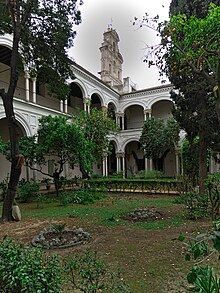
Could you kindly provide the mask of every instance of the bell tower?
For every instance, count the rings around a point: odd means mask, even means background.
[[[103,37],[103,41],[100,48],[99,47],[101,54],[101,72],[99,72],[101,76],[101,80],[109,85],[109,86],[117,88],[121,87],[123,85],[122,76],[122,68],[123,60],[122,56],[119,51],[118,44],[120,40],[116,30],[109,26],[106,32],[104,32]]]

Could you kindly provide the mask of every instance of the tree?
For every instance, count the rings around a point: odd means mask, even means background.
[[[57,193],[57,195],[60,187],[60,176],[66,163],[73,169],[75,166],[79,166],[83,176],[84,177],[88,178],[92,170],[92,166],[95,161],[99,160],[110,152],[109,145],[109,134],[118,131],[115,122],[107,116],[107,113],[96,109],[92,109],[91,113],[81,112],[79,116],[45,116],[40,119],[37,134],[31,137],[24,137],[19,140],[20,152],[25,157],[25,165],[42,174],[53,178]],[[10,153],[9,143],[4,144],[4,143],[0,141],[0,152],[4,154],[8,160],[11,160]],[[54,160],[55,169],[53,175],[46,172],[44,167],[47,166],[50,160]]]
[[[220,46],[219,42],[220,32],[220,6],[216,6],[215,4],[210,4],[207,15],[203,18],[192,15],[181,13],[170,16],[170,20],[158,23],[158,17],[151,19],[146,15],[141,22],[141,26],[145,25],[157,31],[157,35],[161,37],[161,42],[157,45],[149,47],[149,52],[146,57],[145,62],[147,62],[149,66],[156,64],[159,68],[161,77],[165,74],[170,80],[170,76],[183,72],[189,76],[193,73],[203,77],[212,88],[215,98],[215,105],[219,123],[220,121]],[[188,7],[194,8],[189,3],[190,1],[177,1],[183,5],[178,7],[185,7],[187,2]],[[135,18],[134,25],[137,21],[137,18]],[[193,3],[199,1],[194,0]]]
[[[179,139],[179,126],[177,122],[172,118],[170,118],[166,121],[154,117],[150,117],[145,121],[140,139],[140,142],[145,153],[145,158],[152,159],[156,170],[163,171],[164,160],[166,156],[169,151],[174,151],[178,143]]]
[[[171,97],[174,101],[176,106],[173,112],[174,117],[178,122],[182,128],[186,131],[189,142],[189,151],[194,152],[190,156],[195,155],[195,138],[199,137],[198,143],[199,147],[198,149],[199,161],[199,181],[200,191],[204,191],[204,180],[207,176],[207,149],[211,147],[212,149],[217,137],[215,133],[218,133],[218,124],[216,112],[214,106],[214,96],[211,88],[207,81],[204,77],[197,74],[191,69],[191,73],[187,68],[183,68],[182,63],[178,69],[179,64],[178,62],[179,54],[177,54],[175,66],[177,70],[173,71],[173,64],[175,56],[174,54],[167,54],[166,59],[166,66],[169,73],[169,78],[172,83],[179,92],[179,95],[175,92],[172,93]],[[182,0],[181,1],[173,0],[170,5],[170,16],[172,17],[180,13],[184,13],[188,18],[192,16],[199,18],[203,18],[207,16],[209,6],[211,1],[209,0],[196,0],[192,1]],[[220,0],[215,0],[216,5],[220,3]],[[182,37],[185,37],[184,32],[182,32]]]
[[[170,16],[176,15],[180,13],[182,14],[186,14],[187,17],[189,17],[193,15],[197,17],[198,18],[203,18],[207,16],[207,12],[209,7],[211,3],[218,5],[220,5],[220,0],[172,0],[170,4],[170,7],[169,12]]]
[[[79,124],[82,125],[82,130],[86,138],[93,144],[93,148],[91,148],[91,152],[95,161],[98,161],[107,156],[111,151],[110,146],[110,135],[119,131],[119,129],[116,124],[114,119],[108,116],[107,111],[103,110],[99,110],[93,107],[90,113],[85,112],[81,112],[78,117],[73,116],[73,120],[77,119]],[[88,172],[84,169],[82,165],[80,165],[81,173],[82,171],[83,178],[88,178],[89,176]]]
[[[53,178],[57,195],[60,188],[60,176],[63,171],[64,165],[68,163],[73,170],[76,165],[82,166],[87,172],[91,171],[93,160],[94,160],[90,149],[93,149],[93,142],[87,138],[82,130],[82,126],[70,117],[60,115],[55,117],[49,116],[44,116],[39,121],[39,127],[37,132],[37,136],[29,137],[23,137],[20,141],[20,150],[25,158],[25,164],[33,170],[35,170],[43,174]],[[48,174],[43,167],[48,165],[49,160],[53,160],[55,167],[54,174]]]
[[[12,207],[24,159],[20,154],[18,141],[17,126],[13,105],[13,98],[17,83],[20,64],[19,59],[25,65],[25,69],[35,76],[39,76],[60,99],[66,99],[68,92],[68,86],[66,82],[67,78],[74,78],[70,67],[70,63],[67,54],[67,49],[73,44],[73,40],[75,36],[74,25],[79,23],[81,19],[80,13],[77,6],[77,0],[42,0],[44,1],[30,0],[25,1],[19,0],[8,0],[4,1],[0,1],[0,34],[8,33],[13,35],[13,45],[11,53],[10,74],[10,79],[7,91],[0,89],[0,97],[2,98],[9,130],[11,154],[11,167],[7,193],[3,204],[2,217],[3,222],[12,220]]]

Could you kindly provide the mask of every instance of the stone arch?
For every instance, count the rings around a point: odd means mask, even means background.
[[[22,127],[24,130],[26,136],[31,136],[32,134],[31,128],[30,127],[28,123],[21,114],[17,112],[15,112],[16,119]],[[4,112],[0,112],[0,120],[4,118],[6,118],[5,114]]]
[[[115,140],[111,140],[110,143],[111,148],[111,152],[108,156],[107,160],[108,164],[107,162],[108,168],[108,174],[111,175],[112,175],[112,174],[117,172],[117,161],[116,157],[117,149],[117,142],[116,144]]]
[[[12,49],[13,45],[13,40],[11,35],[7,34],[6,34],[2,36],[1,35],[0,42],[0,46],[4,46],[10,49]]]
[[[104,106],[103,103],[102,99],[99,94],[95,93],[93,93],[90,97],[91,101],[91,105],[90,103],[91,108],[95,108],[100,109]]]
[[[144,123],[144,107],[141,105],[137,104],[133,104],[124,109],[124,128],[125,130],[134,129],[138,129],[143,127]]]
[[[158,96],[154,98],[151,98],[148,103],[148,108],[152,108],[153,104],[154,104],[160,101],[168,101],[173,103],[174,105],[174,103],[170,97],[171,96]]]
[[[108,116],[114,120],[115,122],[116,120],[116,114],[117,110],[116,112],[116,107],[114,103],[113,102],[109,102],[108,105],[108,109],[107,107],[108,111]]]
[[[73,81],[69,83],[71,84],[72,83],[76,83],[81,89],[84,97],[87,97],[88,96],[88,92],[86,86],[82,81],[78,79],[73,79],[75,80],[71,80]]]
[[[125,160],[125,175],[126,177],[133,176],[139,172],[140,171],[145,169],[145,163],[144,152],[141,148],[141,146],[138,139],[129,139],[124,146]]]
[[[27,122],[20,114],[16,114],[16,119],[18,123],[18,131],[19,137],[26,136],[30,136],[31,134],[31,130],[27,123]],[[0,113],[0,135],[4,142],[7,142],[9,139],[9,135],[6,118],[4,113]],[[0,175],[0,181],[1,181],[8,176],[6,175],[9,174],[10,170],[10,164],[3,155],[0,154],[1,166],[2,170],[4,170],[4,172],[1,172]],[[24,166],[22,169],[21,178],[29,178],[29,172],[28,168],[24,168]]]
[[[80,110],[84,110],[84,104],[85,90],[81,83],[77,81],[74,80],[74,81],[70,83],[70,94],[68,100],[68,113],[72,113],[77,114]]]
[[[164,100],[159,100],[152,104],[151,109],[151,115],[155,117],[163,119],[168,119],[166,118],[172,117],[172,110],[174,106],[174,103],[170,100],[166,100],[162,99]]]
[[[91,106],[92,104],[92,97],[93,95],[97,96],[99,100],[100,106],[101,107],[105,106],[106,102],[105,104],[105,99],[103,94],[100,90],[96,89],[95,89],[89,93],[91,101]],[[93,105],[94,107],[94,104]]]
[[[124,104],[123,105],[121,109],[122,113],[123,112],[129,107],[134,106],[139,106],[143,108],[144,110],[146,106],[145,104],[147,104],[143,101],[138,101],[138,100],[136,101],[128,102]]]

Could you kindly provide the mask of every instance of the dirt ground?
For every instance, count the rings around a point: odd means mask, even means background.
[[[148,230],[134,226],[118,226],[109,228],[104,226],[95,226],[88,221],[84,222],[77,218],[67,218],[54,221],[32,219],[24,220],[19,222],[0,224],[0,239],[6,236],[28,245],[31,245],[31,239],[52,222],[54,223],[65,222],[68,228],[72,228],[73,226],[80,227],[91,234],[92,238],[91,242],[85,245],[79,247],[53,250],[62,254],[73,254],[79,250],[83,250],[89,247],[97,251],[99,256],[114,269],[119,268],[124,276],[125,280],[128,281],[133,293],[170,293],[185,292],[184,288],[185,284],[186,274],[190,266],[184,259],[182,248],[182,244],[177,239],[180,232],[191,234],[193,232],[207,230],[210,224],[208,220],[195,222],[186,220],[180,227],[168,227],[163,229],[153,230]],[[166,217],[172,217],[180,213],[181,206],[178,204],[178,208],[175,206],[166,211]]]

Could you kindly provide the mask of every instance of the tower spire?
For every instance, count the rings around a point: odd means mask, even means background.
[[[120,40],[118,35],[115,29],[112,28],[112,19],[111,17],[111,22],[108,26],[108,30],[107,31],[103,33],[103,41],[100,48],[101,56],[101,80],[113,87],[123,86],[122,85],[122,68],[123,60],[122,56],[119,51],[119,47],[118,45]]]

